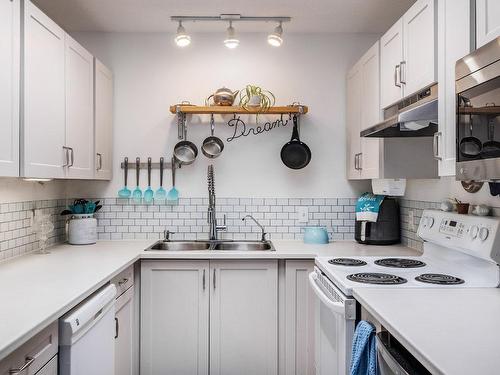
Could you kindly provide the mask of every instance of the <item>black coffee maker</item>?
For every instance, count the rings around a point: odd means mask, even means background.
[[[390,245],[400,243],[400,212],[399,205],[396,199],[386,197],[380,206],[378,215],[377,222],[361,221],[356,220],[355,225],[355,240],[359,243],[373,245]]]

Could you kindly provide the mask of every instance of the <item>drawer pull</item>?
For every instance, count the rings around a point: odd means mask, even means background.
[[[35,357],[26,356],[25,362],[23,366],[19,368],[15,369],[11,369],[9,370],[9,374],[18,374],[22,372],[28,368],[35,360]]]
[[[128,278],[124,278],[118,282],[118,285],[121,286],[124,284],[126,284],[129,280]]]

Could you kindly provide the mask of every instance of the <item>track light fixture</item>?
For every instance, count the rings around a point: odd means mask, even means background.
[[[226,38],[224,41],[225,46],[230,49],[235,49],[233,48],[239,47],[238,46],[240,42],[238,38],[236,37],[236,33],[234,28],[232,25],[232,21],[229,21],[229,26],[227,29],[227,33]]]
[[[182,21],[179,21],[179,23],[175,39],[175,43],[180,47],[184,47],[188,46],[191,42],[191,37],[187,34],[185,29],[182,25]]]
[[[241,22],[245,21],[256,22],[274,22],[278,23],[273,32],[267,36],[267,41],[271,46],[278,47],[282,45],[283,41],[282,33],[283,34],[282,22],[291,22],[291,17],[256,17],[242,16],[239,14],[222,14],[218,16],[172,16],[171,20],[179,23],[175,40],[176,44],[180,47],[185,47],[189,45],[191,41],[191,37],[186,32],[181,22],[206,22],[210,21],[229,22],[229,26],[227,29],[227,34],[224,43],[227,48],[233,49],[239,46],[240,42],[236,35],[236,31],[232,24],[234,22]]]
[[[274,47],[280,47],[283,42],[282,36],[283,32],[282,23],[281,21],[278,26],[274,29],[274,32],[268,35],[267,40],[270,45]]]

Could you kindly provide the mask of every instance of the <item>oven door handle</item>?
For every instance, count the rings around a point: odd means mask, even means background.
[[[318,297],[329,309],[338,314],[345,316],[345,305],[341,302],[337,302],[333,301],[324,293],[316,282],[317,278],[316,274],[313,272],[311,272],[308,277],[309,277],[309,281],[312,288],[315,293]]]
[[[382,340],[377,336],[376,339],[377,352],[378,352],[386,364],[391,370],[395,374],[406,375],[410,375],[397,361],[391,354],[386,347]]]

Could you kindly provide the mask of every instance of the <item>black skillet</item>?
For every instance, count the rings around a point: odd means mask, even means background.
[[[284,145],[281,150],[281,158],[284,164],[288,167],[292,169],[301,169],[307,166],[311,159],[311,150],[305,143],[301,142],[299,137],[298,130],[298,120],[297,115],[293,115],[293,123],[294,125],[291,140]]]
[[[461,139],[459,146],[459,150],[461,155],[466,158],[475,158],[480,156],[483,145],[479,139],[473,136],[473,128],[472,115],[469,116],[469,121],[470,135]]]

